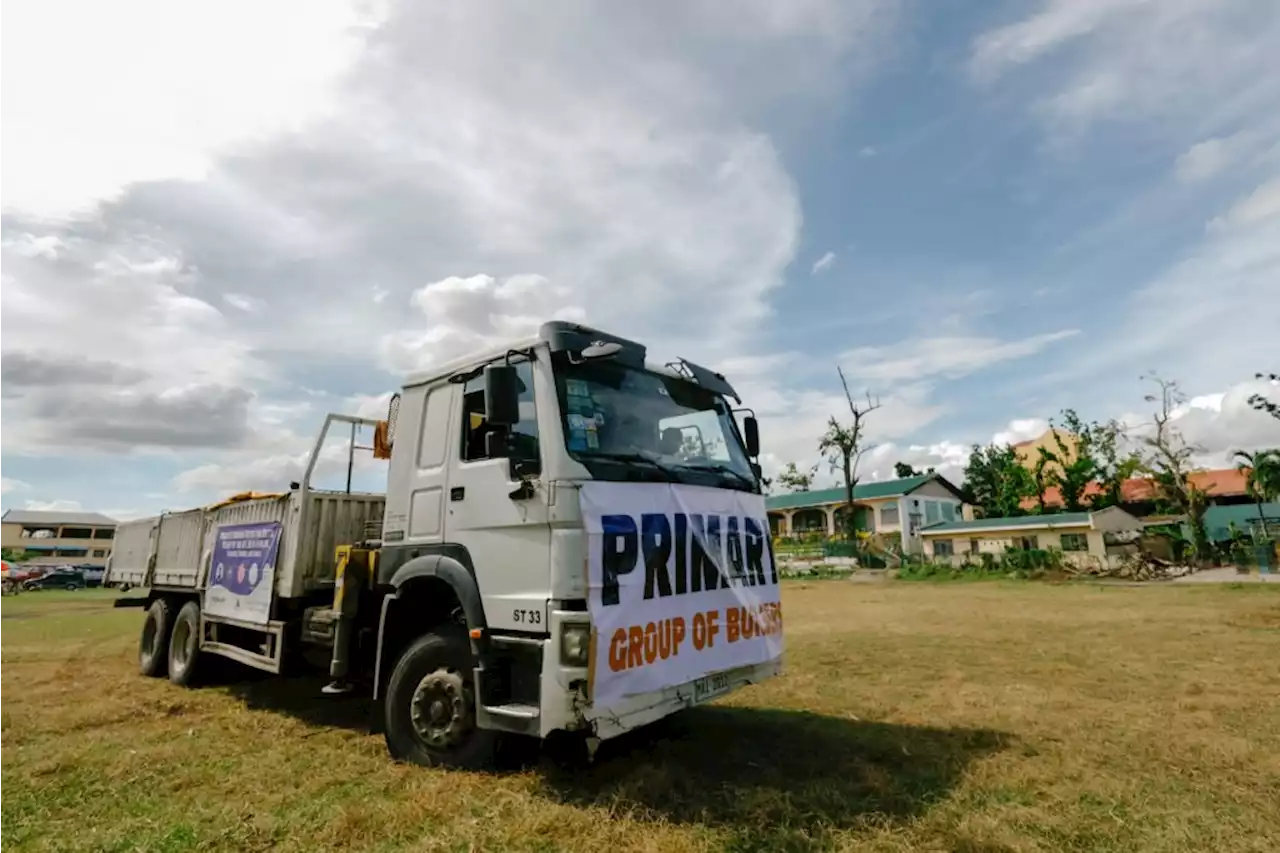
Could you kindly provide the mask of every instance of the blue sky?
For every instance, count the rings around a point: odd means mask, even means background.
[[[577,318],[649,341],[655,351],[722,365],[763,418],[766,468],[819,462],[816,440],[828,415],[842,410],[835,365],[886,403],[872,416],[864,476],[887,477],[898,459],[955,473],[970,443],[1028,438],[1068,404],[1088,417],[1142,420],[1145,371],[1180,379],[1190,399],[1178,422],[1214,465],[1234,449],[1280,444],[1275,423],[1246,406],[1254,372],[1280,367],[1280,9],[1266,0],[1070,0],[985,4],[938,2],[661,3],[610,15],[587,3],[356,5],[339,0],[267,7],[241,0],[194,11],[150,0],[15,2],[6,9],[4,57],[3,466],[5,507],[80,507],[126,516],[197,503],[243,488],[280,488],[297,475],[325,410],[377,413],[402,374],[557,317]],[[325,460],[331,484],[344,468],[336,444]],[[376,484],[381,471],[362,465],[362,483]]]

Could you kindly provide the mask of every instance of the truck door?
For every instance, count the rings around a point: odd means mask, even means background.
[[[389,476],[384,538],[389,546],[437,545],[444,542],[444,518],[449,472],[449,451],[455,444],[454,409],[459,387],[442,380],[433,386],[414,390],[403,395],[399,417],[400,423],[416,426],[417,434],[411,441],[405,441],[409,435],[397,440]],[[409,457],[402,461],[397,456],[403,452]]]
[[[485,448],[484,375],[482,371],[465,383],[460,405],[455,408],[459,439],[449,451],[451,459],[445,519],[446,541],[465,546],[473,562],[490,629],[546,632],[546,608],[550,585],[550,531],[545,487],[521,490],[522,481],[512,473],[512,462],[518,462],[530,476],[539,473],[542,467],[535,399],[535,374],[529,361],[515,363],[522,386],[520,398],[520,421],[512,431],[513,458],[489,458]]]

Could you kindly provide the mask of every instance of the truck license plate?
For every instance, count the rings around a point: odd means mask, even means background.
[[[693,681],[694,695],[694,704],[700,704],[711,700],[729,691],[730,683],[728,675],[723,673],[710,675]]]

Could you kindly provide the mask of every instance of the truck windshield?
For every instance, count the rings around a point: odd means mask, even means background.
[[[757,485],[733,420],[732,412],[723,398],[691,382],[602,359],[576,364],[557,358],[556,377],[568,452],[601,480],[658,480],[684,482],[754,491]]]

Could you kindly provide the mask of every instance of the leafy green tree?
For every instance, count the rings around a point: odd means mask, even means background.
[[[899,461],[894,464],[895,476],[900,479],[913,477],[917,477],[935,473],[935,467],[930,467],[925,470],[920,470],[915,468],[910,464]]]
[[[1021,464],[1014,448],[1009,444],[1000,445],[992,444],[985,447],[974,445],[964,472],[966,486],[972,495],[977,512],[982,517],[1005,517],[1025,515],[1026,511],[1020,506],[1024,499],[1035,495],[1035,485],[1032,472]]]
[[[1237,469],[1246,475],[1246,488],[1256,504],[1263,538],[1268,538],[1268,533],[1262,503],[1280,499],[1280,449],[1270,449],[1249,453],[1242,451],[1236,452]]]
[[[1033,472],[1043,512],[1045,489],[1055,486],[1060,492],[1062,508],[1070,513],[1093,510],[1119,505],[1122,499],[1122,484],[1139,470],[1141,463],[1137,454],[1123,449],[1125,431],[1118,421],[1112,420],[1102,424],[1083,420],[1074,409],[1067,408],[1061,414],[1061,430],[1051,421],[1054,448],[1039,448],[1039,458]],[[1069,444],[1063,434],[1072,436],[1074,440]]]
[[[795,462],[789,462],[785,468],[777,475],[776,479],[779,485],[791,492],[806,492],[810,490],[817,471],[817,464],[804,471],[800,471]]]
[[[33,556],[32,553],[20,548],[3,548],[0,552],[0,558],[8,562],[15,563],[22,562],[29,559]]]
[[[1063,432],[1050,421],[1050,428],[1055,444],[1053,449],[1040,448],[1040,457],[1053,465],[1047,472],[1048,484],[1057,487],[1061,496],[1063,508],[1068,512],[1080,512],[1087,509],[1085,498],[1088,487],[1094,480],[1097,472],[1097,466],[1092,453],[1094,441],[1094,425],[1084,422],[1074,409],[1067,409],[1062,412],[1063,429],[1075,438],[1074,448],[1063,439]]]
[[[1256,410],[1269,414],[1272,418],[1280,419],[1280,404],[1273,401],[1261,394],[1254,394],[1248,400],[1250,406]],[[1280,382],[1280,374],[1272,373],[1256,373],[1255,378],[1268,380],[1272,382]]]
[[[1113,419],[1100,426],[1094,425],[1092,447],[1096,470],[1096,479],[1100,488],[1090,499],[1089,506],[1094,510],[1121,505],[1123,498],[1123,483],[1139,472],[1142,463],[1139,455],[1131,450],[1123,450],[1126,439],[1124,427],[1117,421]]]

